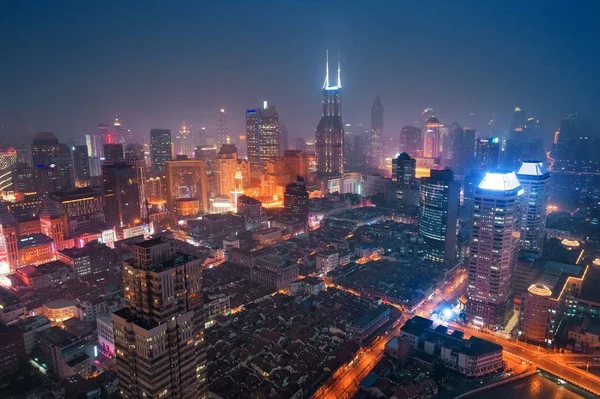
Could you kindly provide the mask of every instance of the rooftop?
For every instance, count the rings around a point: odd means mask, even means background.
[[[100,190],[96,190],[89,187],[84,187],[67,191],[55,192],[49,194],[49,198],[56,201],[62,201],[82,199],[88,197],[99,197],[103,194]]]
[[[18,240],[17,245],[19,250],[40,245],[48,244],[53,243],[53,239],[43,234],[35,234],[22,237]]]
[[[521,176],[543,176],[548,174],[547,170],[546,170],[541,161],[524,161],[516,174],[520,177]]]
[[[54,261],[46,263],[37,266],[31,265],[22,267],[17,269],[17,273],[21,274],[29,278],[51,273],[62,270],[72,270],[70,266],[60,261]]]
[[[509,191],[517,189],[521,187],[519,180],[514,172],[487,172],[485,176],[481,182],[478,186],[478,188],[486,190],[497,191]]]
[[[419,316],[415,316],[409,320],[405,323],[401,329],[401,331],[415,336],[420,335],[426,330],[432,326],[433,321]]]

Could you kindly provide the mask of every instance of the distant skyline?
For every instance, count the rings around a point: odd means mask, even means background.
[[[500,2],[336,1],[332,0],[236,1],[209,2],[109,1],[97,2],[49,1],[24,2],[10,1],[0,3],[1,64],[0,69],[0,139],[4,142],[18,142],[30,132],[52,131],[62,140],[94,132],[98,123],[112,123],[116,114],[134,136],[149,139],[150,128],[168,128],[175,131],[183,121],[191,124],[194,134],[204,125],[215,136],[217,112],[222,107],[230,112],[229,124],[232,135],[245,132],[245,109],[261,106],[263,99],[276,106],[293,142],[296,137],[314,139],[314,130],[321,116],[321,88],[324,76],[325,49],[340,55],[343,87],[343,123],[370,123],[370,106],[378,94],[385,108],[385,137],[397,136],[403,125],[418,121],[423,108],[432,107],[443,124],[455,122],[483,131],[494,113],[500,130],[507,129],[515,105],[540,118],[546,135],[557,129],[561,112],[572,111],[591,121],[600,109],[600,28],[596,20],[600,7],[596,1],[506,1]],[[598,126],[592,125],[589,134],[598,135]]]

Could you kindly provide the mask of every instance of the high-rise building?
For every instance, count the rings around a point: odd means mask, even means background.
[[[131,134],[130,130],[122,126],[118,116],[117,116],[113,125],[114,134],[116,139],[116,142],[124,146],[129,143]]]
[[[31,151],[31,147],[26,145],[22,145],[17,148],[17,163],[23,164],[32,167],[33,165]]]
[[[330,85],[328,55],[326,61],[326,72],[325,81],[322,90],[322,116],[316,129],[315,136],[316,168],[318,173],[323,174],[336,174],[341,175],[344,171],[344,126],[342,121],[341,106],[341,89],[340,64],[338,59],[337,80],[337,84],[334,86]]]
[[[471,256],[469,263],[466,312],[468,322],[480,327],[485,327],[493,330],[503,324],[512,304],[514,271],[519,249],[521,210],[520,196],[524,193],[515,172],[488,172],[475,190],[474,201],[473,226],[470,247]]]
[[[381,166],[383,153],[382,144],[382,140],[384,121],[384,108],[378,94],[371,108],[371,142],[373,165],[375,167]]]
[[[289,146],[288,139],[288,133],[287,129],[284,125],[280,125],[280,154],[282,154],[286,151],[288,150],[288,144]]]
[[[152,129],[150,133],[150,141],[151,157],[152,171],[157,174],[161,174],[165,172],[165,162],[172,159],[172,152],[171,131],[168,129]]]
[[[112,314],[115,341],[116,363],[120,394],[124,398],[177,398],[192,399],[204,397],[206,387],[205,364],[206,353],[203,335],[202,259],[175,251],[174,242],[161,237],[132,245],[134,260],[123,263],[123,283],[126,307]]]
[[[200,213],[206,213],[208,210],[208,186],[205,166],[205,162],[200,160],[180,159],[165,162],[166,168],[167,206],[170,213],[175,215],[175,208],[176,200],[181,199],[194,199],[198,201]]]
[[[90,177],[90,167],[88,153],[88,147],[85,145],[74,146],[73,153],[73,161],[75,176],[78,182],[85,182],[89,181]]]
[[[137,143],[130,143],[125,146],[124,154],[125,156],[124,158],[127,160],[138,160],[143,161],[145,160],[145,156],[144,152],[143,147],[141,144]]]
[[[215,145],[202,145],[196,147],[195,152],[195,159],[204,161],[207,173],[211,173],[215,172],[215,168],[216,158],[218,150]]]
[[[308,157],[306,153],[302,151],[296,150],[288,150],[284,152],[283,161],[284,173],[290,176],[291,179],[296,179],[297,176],[301,176],[305,179],[308,179]]]
[[[251,230],[258,229],[261,225],[263,220],[262,211],[262,204],[260,201],[253,198],[245,195],[241,195],[238,199],[237,204],[237,214],[243,217],[245,223],[246,229]]]
[[[500,139],[497,137],[492,137],[485,139],[478,139],[476,145],[476,153],[475,166],[481,171],[488,171],[496,169],[499,165],[500,143]]]
[[[25,164],[17,163],[12,170],[12,186],[15,193],[20,195],[23,197],[28,197],[30,198],[39,196],[38,174],[36,169]]]
[[[114,163],[105,163],[103,166],[103,177],[105,201],[104,200],[106,222],[111,226],[122,227],[134,226],[140,224],[141,220],[141,208],[144,204],[140,204],[140,187],[139,182],[143,180],[138,175],[138,168],[136,168],[135,161],[128,161],[122,160]]]
[[[522,249],[541,253],[543,248],[546,232],[547,207],[548,203],[550,182],[550,175],[544,167],[541,161],[524,161],[516,174],[524,191],[522,197],[522,213],[520,243]]]
[[[248,160],[253,174],[258,174],[265,168],[267,160],[277,159],[280,155],[280,133],[279,114],[274,106],[269,106],[265,100],[262,109],[248,109],[246,112],[246,132]]]
[[[392,159],[392,181],[396,182],[396,199],[399,201],[400,205],[411,206],[417,206],[419,199],[419,194],[416,179],[416,160],[408,155],[405,151],[401,154],[398,154],[396,158]]]
[[[284,195],[284,206],[285,212],[289,215],[297,218],[305,224],[308,224],[309,207],[308,209],[309,199],[309,195],[306,187],[304,178],[298,175],[297,181],[287,184]]]
[[[192,152],[194,147],[192,144],[191,130],[191,126],[183,122],[179,128],[178,143],[177,142],[178,147],[176,153],[178,155],[183,155],[190,156]]]
[[[104,157],[106,163],[115,163],[120,162],[124,160],[124,149],[122,144],[118,143],[112,144],[104,144],[103,149],[104,147]]]
[[[221,148],[216,158],[215,171],[216,195],[225,196],[231,196],[236,187],[235,175],[238,168],[237,153],[235,145],[231,144],[224,144]]]
[[[555,161],[555,168],[566,169],[573,169],[576,156],[576,146],[578,137],[577,136],[576,123],[577,113],[564,113],[561,118],[560,123],[560,133],[557,140],[557,143],[552,154]]]
[[[108,125],[103,123],[99,123],[96,132],[93,133],[91,137],[92,155],[93,157],[97,157],[99,158],[103,156],[103,152],[104,138],[108,131]]]
[[[421,129],[411,126],[405,126],[401,129],[399,143],[400,151],[405,152],[409,154],[416,154],[422,150],[421,144]]]
[[[527,122],[526,112],[519,107],[515,107],[514,110],[513,117],[511,123],[509,135],[509,139],[515,139],[524,134],[525,127]]]
[[[17,229],[18,227],[18,222],[15,216],[7,210],[4,205],[0,205],[0,264],[4,270],[2,270],[2,274],[14,273],[19,266],[18,235]],[[2,265],[4,262],[7,266]]]
[[[46,195],[51,192],[68,190],[74,186],[74,179],[73,162],[70,151],[67,145],[61,144],[54,134],[49,132],[40,132],[34,137],[31,148],[32,158],[36,171],[39,188],[42,195]]]
[[[433,108],[425,108],[422,113],[420,118],[421,124],[421,140],[419,144],[419,149],[423,151],[423,144],[424,146],[423,140],[424,140],[427,129],[427,123],[430,119],[435,117],[435,116]]]
[[[450,127],[451,133],[454,137],[453,145],[452,164],[457,174],[466,175],[468,171],[472,166],[474,158],[476,142],[475,135],[475,130],[467,128],[463,129],[459,124],[455,123]]]
[[[457,224],[459,206],[460,184],[454,180],[453,172],[449,169],[437,170],[432,169],[429,177],[422,177],[421,182],[421,193],[419,219],[419,235],[423,238],[426,245],[425,255],[427,259],[439,262],[452,262],[456,260]]]
[[[59,204],[53,201],[46,201],[40,213],[40,227],[41,233],[49,237],[53,240],[57,250],[61,250],[65,249],[65,239],[69,230],[68,229],[68,222],[67,215],[63,213]]]
[[[12,170],[17,162],[17,151],[13,148],[8,148],[6,149],[0,150],[0,191],[9,189],[12,185]]]
[[[228,115],[225,108],[221,108],[217,114],[217,124],[216,128],[217,138],[216,136],[217,142],[217,148],[221,148],[225,144],[230,144],[231,138],[228,128]]]
[[[441,133],[440,131],[441,125],[438,119],[434,117],[430,117],[425,124],[425,129],[422,133],[423,147],[423,158],[436,158],[440,157],[441,153],[440,151],[441,147]]]

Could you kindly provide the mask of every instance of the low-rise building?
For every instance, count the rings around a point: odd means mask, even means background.
[[[59,378],[66,378],[75,375],[79,375],[85,378],[91,374],[94,356],[94,348],[91,343],[83,339],[78,338],[74,335],[56,326],[49,329],[42,331],[38,334],[40,342],[40,347],[42,351],[46,356],[51,367],[51,371]]]
[[[96,322],[97,326],[98,342],[98,350],[108,358],[113,358],[115,354],[115,342],[113,324],[111,315],[104,315],[97,318]]]
[[[38,339],[37,334],[40,332],[50,328],[51,327],[51,323],[46,317],[42,316],[34,316],[25,318],[18,321],[18,322],[14,325],[22,331],[23,335],[25,353],[28,354],[38,345]]]
[[[316,277],[309,276],[305,278],[295,281],[290,284],[290,290],[292,295],[317,295],[321,292],[326,291],[326,285],[324,280]]]
[[[326,274],[327,273],[334,270],[340,265],[339,253],[337,251],[327,250],[328,251],[323,251],[317,254],[316,260],[317,270],[318,273]]]
[[[32,234],[34,235],[24,236],[18,239],[17,244],[19,256],[18,262],[19,266],[34,265],[38,265],[55,260],[56,254],[55,244],[53,239],[43,234]]]
[[[13,326],[4,326],[0,325],[0,378],[5,378],[15,373],[19,370],[19,366],[25,361],[26,357],[23,335],[22,331]]]
[[[78,316],[77,302],[75,300],[63,299],[57,299],[44,304],[42,307],[42,314],[49,320],[53,323],[61,323],[68,319]]]
[[[213,325],[216,318],[220,316],[228,314],[231,310],[230,301],[229,295],[219,294],[215,295],[211,295],[204,293],[204,313],[205,329]]]
[[[353,340],[360,344],[361,343],[373,334],[380,328],[388,322],[390,318],[390,307],[387,305],[381,305],[370,310],[365,314],[349,323],[346,327],[347,332],[352,336]]]
[[[58,251],[58,259],[70,265],[78,277],[79,276],[84,276],[88,275],[92,273],[91,261],[90,252],[87,248],[71,248]]]
[[[9,290],[3,287],[0,287],[0,322],[8,325],[16,323],[20,318],[24,317],[25,313],[25,306],[23,302]]]
[[[568,332],[568,339],[573,342],[576,349],[581,351],[591,349],[596,349],[600,347],[600,321],[587,317],[571,326]]]
[[[282,240],[282,232],[280,229],[273,227],[266,227],[253,231],[252,234],[253,239],[257,241],[262,245],[271,245],[277,242]]]
[[[66,282],[75,278],[72,268],[67,264],[61,261],[53,261],[36,266],[32,265],[22,267],[17,269],[15,276],[28,287],[32,289],[39,289],[51,287],[57,287]]]
[[[298,264],[290,260],[285,257],[272,254],[267,255],[256,258],[253,262],[254,266],[252,267],[250,276],[251,280],[259,282],[261,284],[272,287],[275,290],[279,290],[288,287],[290,283],[298,279]]]
[[[424,332],[429,329],[432,325],[434,321],[418,316],[414,316],[405,323],[401,328],[400,337],[407,339],[410,344],[411,348],[416,349],[421,341],[422,341]]]

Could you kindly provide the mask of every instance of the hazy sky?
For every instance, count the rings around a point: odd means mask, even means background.
[[[600,1],[499,1],[302,0],[186,1],[4,1],[0,2],[0,135],[4,138],[23,137],[30,131],[54,131],[61,139],[92,132],[99,122],[111,123],[116,113],[136,136],[147,137],[150,127],[176,128],[183,121],[214,131],[217,109],[224,107],[230,110],[232,134],[244,131],[244,109],[259,106],[264,99],[277,106],[291,137],[311,137],[320,117],[320,90],[324,77],[325,49],[329,48],[333,61],[340,52],[343,84],[343,116],[345,123],[369,123],[371,103],[378,93],[385,107],[385,135],[396,135],[402,126],[418,119],[422,108],[433,107],[441,121],[448,124],[454,121],[481,129],[494,112],[502,129],[506,127],[515,104],[538,116],[548,130],[557,128],[560,112],[575,110],[583,117],[594,118],[600,110]]]

